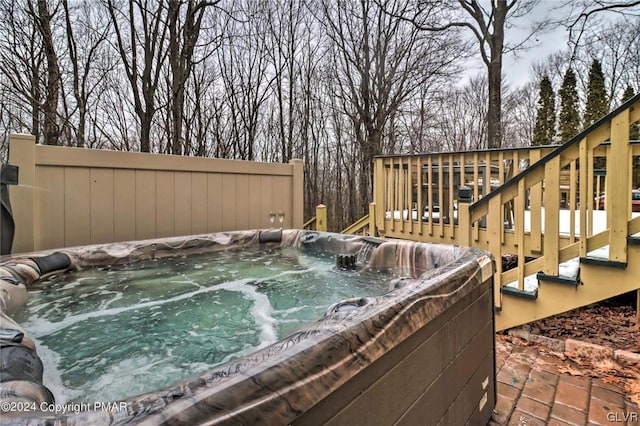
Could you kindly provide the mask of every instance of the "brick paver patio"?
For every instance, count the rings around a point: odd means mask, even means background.
[[[532,346],[520,346],[508,342],[496,341],[497,379],[498,398],[493,417],[488,425],[557,425],[640,425],[640,408],[629,401],[621,385],[596,378],[574,375],[564,372],[566,362]]]

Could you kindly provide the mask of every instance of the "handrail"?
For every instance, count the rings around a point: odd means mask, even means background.
[[[472,150],[453,151],[456,155],[463,154],[480,154],[504,152],[535,150],[542,148],[548,148],[555,149],[561,147],[561,144],[551,144],[547,145],[542,145],[519,147],[493,148]],[[426,156],[434,156],[453,153],[452,152],[422,152],[413,154],[383,154],[374,156],[374,159],[379,158],[400,158]]]
[[[473,215],[473,211],[489,203],[489,201],[507,188],[518,184],[519,181],[538,170],[550,161],[561,154],[572,146],[578,143],[590,134],[595,132],[604,125],[609,124],[612,119],[625,110],[633,107],[636,103],[640,102],[640,94],[637,94],[617,108],[601,118],[545,156],[535,163],[530,166],[519,174],[509,179],[500,186],[469,206],[470,214]]]
[[[317,217],[315,216],[313,217],[303,224],[302,229],[308,230],[313,228],[311,227],[316,223],[317,219]]]
[[[341,231],[342,234],[354,234],[363,229],[369,225],[369,214],[367,214],[346,228]]]

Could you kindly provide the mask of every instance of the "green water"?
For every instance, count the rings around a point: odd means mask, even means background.
[[[387,291],[391,276],[366,270],[355,272],[336,271],[333,256],[313,255],[289,248],[266,250],[254,247],[243,250],[148,261],[125,266],[109,267],[77,272],[38,284],[23,315],[18,320],[36,341],[39,353],[45,364],[45,384],[52,390],[58,402],[97,402],[115,400],[155,390],[192,376],[276,342],[321,317],[330,305],[346,298],[380,295]]]

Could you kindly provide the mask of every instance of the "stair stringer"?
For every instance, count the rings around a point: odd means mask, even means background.
[[[547,281],[540,281],[537,299],[533,300],[503,294],[502,310],[496,313],[496,330],[503,330],[584,306],[631,291],[640,289],[640,262],[629,262],[626,269],[613,268],[605,266],[584,264],[580,264],[580,279],[582,284],[574,287]],[[627,245],[628,259],[640,259],[640,245]]]

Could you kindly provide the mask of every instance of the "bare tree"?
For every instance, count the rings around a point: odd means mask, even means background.
[[[44,120],[43,133],[44,143],[50,145],[59,145],[59,131],[57,112],[60,90],[60,72],[54,39],[52,31],[52,21],[57,10],[57,4],[53,12],[49,12],[49,6],[46,0],[37,0],[37,4],[35,9],[31,1],[27,2],[28,9],[35,22],[41,38],[43,49],[46,59],[46,89],[44,102],[41,107],[44,113]]]
[[[335,90],[333,94],[337,99],[343,113],[348,116],[353,127],[355,140],[359,149],[358,168],[358,212],[365,211],[369,201],[372,184],[372,158],[384,152],[383,135],[391,117],[410,96],[429,79],[448,76],[455,70],[453,63],[462,55],[454,38],[443,39],[422,31],[397,16],[402,16],[407,6],[406,2],[389,1],[379,6],[373,1],[362,0],[358,2],[343,1],[323,3],[323,16],[328,36],[333,44],[332,59],[335,64],[334,71]]]
[[[45,66],[45,59],[39,31],[32,15],[27,12],[27,7],[11,0],[0,0],[0,14],[4,17],[0,22],[0,84],[2,88],[3,104],[11,118],[7,117],[7,123],[22,123],[19,125],[8,127],[7,130],[29,130],[40,142],[42,130],[42,122],[41,118],[43,101],[43,74]]]
[[[261,4],[248,0],[242,3],[236,1],[235,5],[241,9],[236,11],[236,17],[227,19],[227,32],[223,49],[217,52],[218,60],[225,90],[228,118],[231,122],[229,136],[233,145],[234,157],[247,160],[255,160],[258,148],[258,141],[260,137],[261,116],[265,104],[270,94],[273,80],[267,53],[269,47],[265,36],[267,23],[260,8]]]
[[[171,71],[171,114],[172,124],[170,140],[171,152],[175,154],[182,154],[186,149],[183,138],[183,111],[185,99],[185,84],[191,73],[194,52],[199,38],[204,15],[207,8],[218,4],[220,0],[213,1],[173,0],[168,2],[167,16],[169,37],[168,47],[169,51],[169,63]],[[183,22],[181,22],[181,10],[186,4],[186,9],[184,13]]]
[[[593,25],[593,20],[597,21],[600,16],[615,14],[624,17],[628,22],[640,16],[640,0],[600,0],[596,1],[590,0],[568,0],[556,5],[555,10],[561,12],[563,17],[560,21],[566,27],[569,32],[569,43],[574,45],[572,55],[578,50],[582,36],[590,27],[586,24]],[[567,9],[569,13],[562,13]]]
[[[537,103],[537,87],[534,82],[530,82],[514,90],[507,91],[503,94],[504,100],[503,110],[505,115],[503,122],[504,147],[522,147],[529,146],[533,138],[533,130],[535,126]]]
[[[160,81],[161,71],[167,55],[167,51],[165,47],[167,27],[163,11],[165,7],[165,0],[129,0],[125,15],[120,4],[115,4],[113,0],[107,0],[107,8],[115,34],[117,48],[127,78],[130,84],[136,114],[140,122],[140,151],[149,153],[151,149],[150,137],[152,122],[157,109],[156,102],[156,93]],[[143,56],[139,62],[139,55]],[[142,27],[140,32],[137,27]]]
[[[99,11],[94,9],[86,0],[76,6],[75,11],[78,16],[74,19],[67,0],[62,0],[62,4],[65,13],[66,33],[67,46],[71,70],[72,89],[78,115],[75,136],[75,146],[80,147],[86,146],[88,104],[91,97],[107,73],[114,67],[110,64],[103,64],[102,69],[93,75],[100,55],[104,54],[103,45],[108,36],[110,29],[109,23],[102,20]]]
[[[488,147],[493,148],[501,147],[502,142],[502,60],[505,53],[514,52],[527,47],[532,39],[533,35],[542,31],[551,23],[546,19],[534,23],[526,36],[510,45],[505,44],[505,31],[511,27],[514,21],[530,13],[538,5],[537,1],[518,2],[514,0],[496,0],[490,2],[489,7],[477,0],[459,0],[455,3],[443,2],[441,10],[433,10],[441,4],[437,2],[418,2],[417,7],[400,16],[410,21],[422,30],[433,32],[450,31],[454,29],[466,29],[470,31],[478,43],[480,56],[487,69],[488,96],[487,103],[487,125]]]

